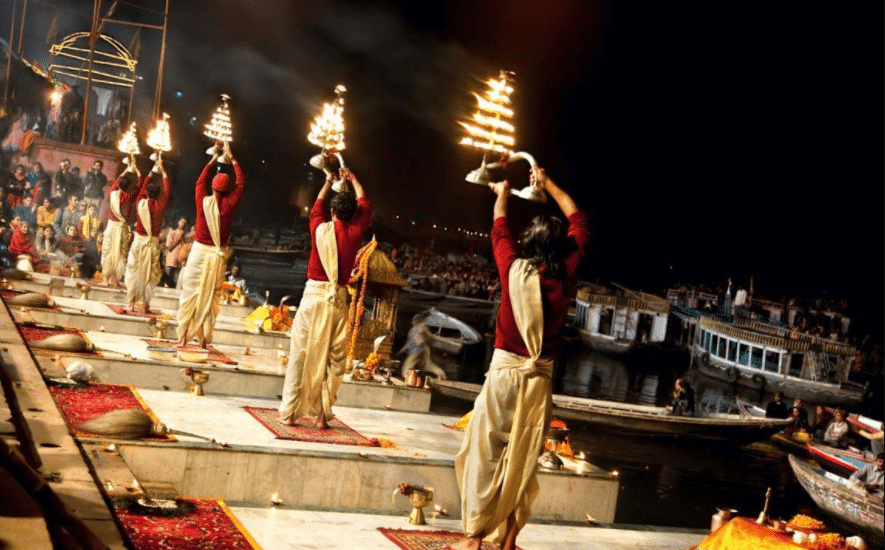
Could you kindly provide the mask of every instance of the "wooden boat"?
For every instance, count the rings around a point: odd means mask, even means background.
[[[482,336],[475,330],[465,323],[449,315],[443,313],[435,309],[430,309],[423,321],[428,330],[431,348],[451,354],[457,354],[467,345],[475,344],[482,341]]]
[[[849,476],[859,469],[870,463],[874,462],[873,458],[868,458],[862,453],[849,450],[840,449],[814,442],[807,443],[807,449],[810,455],[815,458],[820,466],[829,471],[842,476]]]
[[[800,483],[819,507],[836,521],[857,530],[880,546],[885,540],[885,523],[883,523],[883,501],[869,496],[860,490],[850,486],[848,480],[803,460],[791,455],[789,460],[794,473]]]
[[[781,431],[770,436],[771,441],[783,448],[798,455],[807,456],[808,452],[807,446],[811,436],[805,432],[788,433]],[[742,399],[736,397],[736,404],[740,414],[758,418],[765,418],[765,410],[760,407]]]
[[[733,323],[708,317],[698,317],[697,321],[697,334],[692,346],[693,363],[707,376],[768,394],[782,391],[788,401],[798,396],[808,403],[838,405],[855,405],[861,402],[864,388],[848,380],[849,366],[857,351],[853,346],[816,337],[795,333],[785,329],[753,320],[738,320]]]
[[[702,417],[688,417],[672,416],[662,407],[622,403],[558,395],[553,395],[553,416],[564,420],[588,423],[620,432],[643,436],[669,438],[678,438],[728,442],[740,444],[766,439],[775,433],[784,429],[788,424],[787,420],[750,417],[745,415],[715,413]],[[433,391],[443,395],[474,401],[482,385],[447,380],[434,381]]]
[[[662,298],[649,294],[621,288],[617,291],[612,291],[601,285],[583,283],[577,294],[574,325],[578,330],[582,342],[593,350],[608,353],[626,354],[637,347],[647,347],[664,342],[666,338],[669,309],[669,304]]]

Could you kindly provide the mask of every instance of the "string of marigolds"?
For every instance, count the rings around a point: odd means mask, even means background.
[[[359,330],[365,307],[364,302],[367,288],[368,278],[368,266],[369,260],[378,243],[373,240],[361,249],[357,255],[357,268],[350,278],[349,283],[352,289],[354,284],[362,279],[358,295],[352,300],[348,316],[347,329],[350,330],[351,337],[348,343],[348,353],[346,363],[346,369],[351,371]]]

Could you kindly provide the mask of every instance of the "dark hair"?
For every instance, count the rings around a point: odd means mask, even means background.
[[[162,189],[160,184],[153,182],[147,186],[146,191],[147,197],[150,199],[157,199],[160,195]]]
[[[876,458],[879,459],[885,459],[885,452],[879,452]]]
[[[562,279],[567,275],[564,259],[578,247],[575,240],[567,234],[567,229],[559,218],[547,215],[535,216],[530,225],[523,232],[521,236],[524,257],[528,259],[529,263],[538,269],[543,263],[547,267],[546,275],[553,278]]]
[[[98,159],[94,160],[93,164],[98,163],[103,169],[104,164],[102,160]]]
[[[131,192],[138,183],[138,179],[137,175],[131,172],[127,172],[120,176],[120,181],[119,188],[125,192]]]
[[[355,215],[357,206],[355,196],[351,193],[346,191],[337,194],[331,201],[331,210],[338,219],[344,222],[350,222]]]

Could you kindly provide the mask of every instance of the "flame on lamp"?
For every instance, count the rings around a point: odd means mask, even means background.
[[[162,118],[158,119],[154,128],[149,133],[146,142],[148,146],[157,151],[171,151],[171,142],[169,120],[169,114],[163,113]]]
[[[513,91],[511,84],[513,74],[507,71],[501,71],[498,78],[487,81],[488,89],[482,94],[472,93],[477,101],[477,110],[469,121],[458,121],[468,134],[460,140],[460,144],[486,151],[494,151],[508,155],[513,153],[512,148],[515,144],[515,128],[509,120],[515,115],[510,105],[510,95]]]
[[[132,122],[128,130],[123,135],[118,143],[118,150],[128,155],[136,155],[140,154],[140,149],[138,143],[137,136],[136,123]]]
[[[279,496],[277,492],[276,492],[271,495],[270,501],[271,500],[272,505],[276,506],[282,504],[282,500]]]
[[[227,94],[221,94],[222,105],[220,105],[212,115],[210,122],[205,125],[204,135],[215,141],[232,141],[232,130],[229,105],[230,96]]]
[[[342,151],[345,147],[344,138],[344,124],[343,117],[344,95],[346,89],[342,84],[335,87],[337,98],[334,102],[324,104],[321,112],[310,125],[310,132],[307,137],[309,142],[320,147],[326,152]]]

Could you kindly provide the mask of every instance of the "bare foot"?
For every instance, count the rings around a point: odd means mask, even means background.
[[[480,550],[482,543],[482,537],[477,536],[473,537],[466,537],[458,542],[447,547],[447,550]]]
[[[200,347],[204,349],[207,349],[208,345],[207,341],[205,337],[202,337],[200,340]]]
[[[516,539],[519,529],[516,521],[515,512],[511,512],[507,521],[507,530],[501,545],[501,550],[516,550]]]
[[[328,429],[329,425],[326,419],[324,412],[317,417],[315,425],[317,429],[322,430]]]
[[[276,419],[277,422],[284,425],[290,426],[294,426],[295,424],[294,420],[291,416],[285,420],[282,416],[278,416]]]

